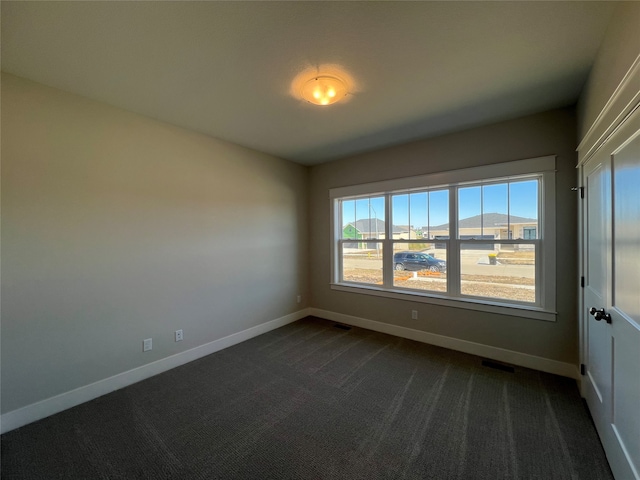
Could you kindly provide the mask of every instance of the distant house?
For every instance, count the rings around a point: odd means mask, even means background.
[[[343,229],[343,238],[366,239],[380,239],[385,238],[385,221],[378,219],[361,219],[354,222],[347,223]]]
[[[343,238],[348,239],[363,239],[362,235],[358,229],[351,223],[348,223],[343,229]]]
[[[529,240],[538,238],[538,220],[536,219],[498,213],[487,213],[482,215],[478,215],[460,220],[458,224],[459,238],[463,240],[468,239],[518,239]],[[450,229],[448,223],[440,225],[427,227],[422,228],[423,237],[430,239],[448,238]]]
[[[503,214],[499,213],[487,213],[483,215],[478,215],[460,220],[458,224],[459,234],[461,238],[480,238],[511,239],[537,239],[538,220],[536,219]],[[440,225],[421,228],[424,238],[435,238],[439,236],[449,236],[449,223]]]
[[[378,219],[361,219],[354,222],[350,222],[343,227],[343,238],[347,239],[362,240],[375,240],[384,238],[385,226],[385,222]],[[375,242],[348,242],[343,245],[346,248],[373,249],[377,248]]]
[[[392,229],[393,233],[393,239],[417,239],[422,238],[422,231],[414,229],[412,226],[404,225],[393,225]]]
[[[383,220],[377,219],[360,219],[355,222],[350,222],[343,227],[343,239],[366,240],[378,240],[386,238],[385,233],[386,224]],[[393,239],[414,239],[421,238],[421,232],[414,229],[410,226],[400,225],[392,225]],[[375,242],[349,242],[344,244],[346,248],[376,248]]]

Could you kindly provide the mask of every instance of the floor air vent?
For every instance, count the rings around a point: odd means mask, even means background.
[[[344,330],[348,330],[347,331],[351,329],[351,327],[346,325],[339,324],[335,324],[334,327],[337,328]]]
[[[516,372],[512,366],[503,364],[489,360],[483,360],[482,363],[483,366],[503,371],[511,373],[512,373]]]

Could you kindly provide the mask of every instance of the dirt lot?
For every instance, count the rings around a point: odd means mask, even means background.
[[[535,256],[534,252],[530,251],[520,251],[512,252],[502,251],[498,254],[497,259],[501,264],[520,265],[535,265]]]
[[[528,302],[535,302],[535,292],[534,288],[535,282],[534,278],[476,275],[462,275],[462,282],[461,289],[463,294],[477,296],[506,299]],[[394,272],[394,286],[439,292],[446,292],[446,274],[435,273],[421,271],[414,277],[413,272]],[[377,270],[353,268],[344,271],[344,280],[356,282],[382,285],[382,272]]]

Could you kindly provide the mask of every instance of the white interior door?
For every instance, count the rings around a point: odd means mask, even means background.
[[[595,315],[586,314],[592,308],[601,309],[607,304],[607,277],[610,252],[608,245],[607,233],[610,223],[607,213],[610,212],[611,185],[610,178],[610,162],[607,155],[597,155],[583,166],[583,184],[585,188],[585,228],[584,243],[585,263],[584,267],[585,285],[584,297],[585,315],[586,350],[585,355],[586,368],[585,379],[586,383],[585,397],[595,423],[604,445],[606,443],[608,414],[611,410],[611,356],[611,329],[604,318],[597,320]]]
[[[618,480],[640,479],[640,110],[637,110],[583,167],[583,185],[585,189],[584,218],[584,267],[585,279],[584,302],[584,356],[586,367],[584,394],[614,474]]]

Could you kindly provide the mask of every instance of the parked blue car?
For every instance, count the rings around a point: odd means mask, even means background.
[[[428,254],[419,252],[407,252],[399,252],[394,254],[394,266],[395,270],[402,271],[406,270],[411,271],[428,270],[434,272],[446,272],[446,261],[438,259]]]

